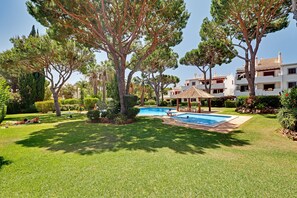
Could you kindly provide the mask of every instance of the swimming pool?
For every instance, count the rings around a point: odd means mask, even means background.
[[[144,108],[140,108],[140,111],[138,115],[143,116],[163,116],[167,115],[167,112],[169,109],[174,110],[176,110],[172,108],[168,108],[152,107],[146,107]]]
[[[178,121],[191,124],[197,124],[202,125],[209,126],[213,127],[223,122],[225,122],[233,118],[233,116],[214,115],[202,114],[196,114],[187,113],[183,114],[180,114],[176,116],[173,116],[172,118]]]

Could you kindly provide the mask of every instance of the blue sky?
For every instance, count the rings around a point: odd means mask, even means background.
[[[40,25],[32,16],[28,14],[25,4],[26,0],[1,0],[0,13],[0,52],[11,48],[12,46],[9,40],[12,37],[20,35],[27,35],[30,33],[32,25],[36,26],[41,34],[45,33],[45,28]],[[292,15],[290,18],[291,22],[289,27],[280,31],[269,35],[263,39],[258,55],[259,58],[268,58],[277,56],[278,52],[282,52],[283,60],[284,63],[297,63],[297,52],[296,48],[297,44],[297,32],[296,21],[292,20]],[[210,17],[210,0],[185,0],[188,10],[191,14],[187,27],[184,29],[183,42],[173,48],[179,54],[180,58],[183,57],[186,52],[197,47],[200,40],[199,32],[202,21],[205,17]],[[199,71],[196,67],[186,66],[180,66],[175,70],[167,71],[168,74],[177,75],[181,80],[182,85],[186,79],[194,77],[195,72],[199,75]],[[218,75],[227,75],[233,73],[234,75],[236,68],[237,68],[243,65],[243,61],[237,58],[236,58],[229,64],[216,67],[214,72]],[[69,83],[73,83],[81,79],[81,75],[75,73]],[[103,60],[103,56],[99,56],[99,61]]]

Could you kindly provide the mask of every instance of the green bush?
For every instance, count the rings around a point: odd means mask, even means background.
[[[80,104],[80,100],[78,99],[64,99],[66,100],[61,100],[61,103],[64,105],[71,105]]]
[[[267,107],[276,108],[276,109],[280,108],[281,104],[280,100],[280,96],[256,96],[255,106],[259,106],[257,105],[262,104]]]
[[[224,105],[225,99],[223,98],[215,98],[211,100],[211,103],[212,107],[224,107],[225,103]]]
[[[85,98],[84,100],[84,104],[85,108],[89,110],[94,108],[96,103],[100,100],[97,98]]]
[[[245,105],[246,103],[246,99],[247,101],[248,96],[238,96],[236,99],[236,107],[241,107]]]
[[[87,117],[91,120],[99,120],[100,115],[100,111],[98,110],[89,110],[87,113]]]
[[[154,100],[149,100],[145,102],[145,105],[156,105],[156,101]]]
[[[281,103],[284,108],[288,108],[289,109],[293,108],[297,108],[297,89],[296,87],[286,91],[282,94],[281,99]]]
[[[177,104],[177,99],[172,99],[170,102],[171,107],[172,106],[176,106]]]
[[[159,105],[160,106],[168,106],[168,102],[164,101],[161,101]]]
[[[3,105],[1,110],[0,108],[0,123],[3,121],[6,115],[7,109],[6,105]]]
[[[21,108],[22,110],[21,103],[21,97],[19,93],[10,93],[10,97],[7,103],[7,114],[16,114],[21,113]]]
[[[36,108],[35,104],[33,104],[31,105],[26,108],[21,110],[22,113],[37,113],[38,112]]]
[[[127,110],[126,115],[128,119],[135,119],[135,118],[140,111],[140,109],[138,108],[130,108],[128,109]]]
[[[134,95],[125,95],[124,98],[125,107],[128,109],[129,108],[131,108],[135,106],[136,104],[137,106],[137,103],[138,97]]]
[[[188,102],[182,102],[181,101],[180,106],[188,106]]]
[[[236,107],[236,101],[232,100],[229,100],[229,99],[225,101],[225,107],[229,108],[233,108]]]
[[[47,113],[50,111],[54,111],[55,109],[54,105],[54,101],[52,100],[47,100],[49,101],[45,101],[35,102],[35,106],[38,112]]]
[[[291,109],[283,108],[279,111],[278,115],[278,119],[280,123],[283,128],[295,131],[297,131],[297,110],[295,109]]]
[[[78,104],[71,104],[73,105],[69,104],[65,104],[61,106],[61,111],[73,111],[77,110],[78,111],[80,107],[80,105]]]
[[[126,115],[121,114],[117,114],[115,118],[114,119],[114,123],[120,125],[121,124],[125,124],[127,122],[127,118]]]

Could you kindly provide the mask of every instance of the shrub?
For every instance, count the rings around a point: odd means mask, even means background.
[[[128,109],[129,108],[131,108],[135,106],[136,104],[137,106],[137,103],[138,97],[134,95],[125,95],[124,98],[125,107]]]
[[[70,111],[79,110],[80,106],[79,104],[75,104],[71,105],[70,104],[66,104],[61,106],[61,111]]]
[[[127,119],[126,115],[121,114],[117,114],[115,118],[114,119],[114,123],[117,124],[125,124],[127,121]]]
[[[7,114],[16,114],[21,113],[21,97],[19,93],[10,93],[10,97],[7,103]]]
[[[80,104],[80,100],[78,99],[64,99],[66,100],[61,100],[61,103],[64,105],[71,105]]]
[[[161,101],[159,105],[160,106],[168,106],[168,102],[164,101]]]
[[[295,109],[291,109],[283,108],[279,111],[278,115],[278,119],[280,123],[283,128],[288,129],[293,131],[297,131],[297,110]]]
[[[232,100],[229,100],[229,99],[225,101],[225,107],[229,108],[233,108],[236,107],[236,101]]]
[[[156,101],[154,100],[149,100],[145,102],[145,105],[156,105]]]
[[[31,105],[26,108],[21,110],[22,113],[37,113],[38,112],[36,106],[35,108],[35,104],[33,104]]]
[[[182,102],[181,101],[180,106],[188,106],[188,102]]]
[[[96,103],[100,100],[97,98],[85,98],[84,100],[84,104],[85,108],[89,110],[94,108]]]
[[[283,95],[282,93],[281,99],[281,103],[284,108],[288,108],[289,109],[293,108],[297,108],[297,89],[296,87],[289,90],[285,91]]]
[[[280,107],[281,105],[280,101],[280,97],[278,96],[258,96],[256,97],[255,106],[259,106],[257,105],[262,104],[267,107],[276,108],[276,109]]]
[[[127,110],[126,115],[128,119],[135,119],[135,118],[140,111],[140,109],[138,108],[130,108],[128,109]]]
[[[100,115],[100,111],[98,110],[89,110],[87,113],[87,117],[91,120],[93,121],[94,120],[99,120]]]
[[[38,112],[47,113],[50,111],[54,111],[55,109],[54,105],[54,101],[52,100],[47,100],[49,101],[45,101],[35,102],[35,106]]]
[[[249,96],[240,96],[236,98],[236,104],[235,102],[236,106],[236,107],[240,107],[244,106],[248,97]]]
[[[177,99],[172,99],[170,102],[171,107],[172,106],[176,106],[177,104]]]
[[[0,124],[4,119],[6,115],[7,109],[7,108],[4,104],[2,107],[2,109],[0,109]]]
[[[224,105],[225,99],[223,98],[215,98],[211,100],[211,105],[214,107],[224,107]]]

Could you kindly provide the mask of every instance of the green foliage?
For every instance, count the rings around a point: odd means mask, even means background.
[[[111,82],[110,81],[107,85],[107,95],[113,99],[115,101],[119,102],[120,100],[119,96],[118,83],[116,75],[114,75],[114,77]]]
[[[281,108],[278,114],[278,119],[283,128],[288,129],[293,131],[297,131],[297,110],[295,109],[293,109]]]
[[[160,106],[168,106],[168,102],[164,101],[161,101],[159,105]]]
[[[79,99],[75,99],[71,98],[73,99],[67,99],[61,100],[61,104],[65,105],[69,105],[80,104],[80,100]]]
[[[225,105],[225,100],[227,99],[223,98],[215,98],[211,100],[211,105],[214,107],[224,107]]]
[[[114,123],[118,125],[125,124],[127,121],[127,116],[123,114],[117,114],[114,119]]]
[[[6,108],[5,104],[6,104],[9,98],[9,88],[7,84],[6,83],[5,78],[4,80],[1,76],[0,79],[0,112],[1,110],[0,115],[0,124],[4,118],[6,114]]]
[[[244,106],[246,101],[248,98],[248,96],[238,96],[236,99],[236,107],[240,107]]]
[[[34,104],[36,96],[36,86],[34,77],[31,73],[27,74],[25,73],[21,75],[19,79],[19,94],[20,92],[22,106],[24,109],[28,107],[33,104]]]
[[[4,119],[5,117],[7,112],[7,108],[6,105],[3,105],[1,109],[0,110],[0,124]]]
[[[156,101],[154,100],[147,100],[149,101],[145,101],[145,105],[156,105]]]
[[[133,106],[137,105],[137,103],[138,97],[134,95],[126,95],[124,96],[125,106],[127,109],[130,108],[135,107]]]
[[[293,88],[284,92],[281,97],[281,103],[283,107],[279,112],[278,115],[278,119],[283,128],[288,129],[293,131],[297,131],[297,87]]]
[[[128,108],[126,114],[127,118],[130,119],[135,119],[135,118],[140,111],[140,109],[138,108]]]
[[[229,99],[225,101],[225,107],[229,108],[233,108],[236,107],[236,101],[232,100],[229,100]]]
[[[44,113],[48,113],[50,111],[54,111],[55,109],[54,105],[54,101],[52,100],[47,100],[49,101],[45,101],[35,102],[35,106],[38,112]]]
[[[89,110],[87,113],[87,117],[91,120],[99,120],[100,116],[100,111],[98,110]]]
[[[80,105],[78,104],[67,104],[63,105],[62,103],[61,107],[61,111],[73,111],[75,110],[79,111],[80,109]]]
[[[289,109],[293,108],[297,108],[297,87],[296,87],[294,88],[293,88],[289,90],[287,90],[282,94],[281,99],[281,103],[284,108],[288,108]]]
[[[44,76],[45,74],[43,70],[40,72],[35,72],[32,74],[34,78],[34,81],[35,85],[34,85],[36,89],[36,93],[35,97],[34,102],[37,101],[43,101],[45,97],[45,76]]]
[[[89,110],[94,108],[96,103],[100,100],[97,98],[85,98],[84,100],[84,104],[85,108]]]
[[[10,114],[14,114],[21,113],[21,97],[19,93],[10,93],[10,95],[9,99],[7,103],[7,113]]]

